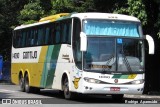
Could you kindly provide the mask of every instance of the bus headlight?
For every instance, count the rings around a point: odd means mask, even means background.
[[[101,81],[96,79],[90,78],[85,77],[84,79],[86,82],[93,83],[97,83],[97,84],[101,83]]]
[[[134,84],[140,84],[144,83],[144,80],[142,79],[140,80],[135,80],[130,83]]]

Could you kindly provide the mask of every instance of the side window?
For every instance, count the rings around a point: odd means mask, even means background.
[[[67,43],[70,44],[71,44],[71,32],[72,26],[71,28],[72,24],[72,20],[70,20],[67,24],[67,30],[68,34]]]
[[[59,21],[57,24],[56,22],[55,31],[54,35],[55,33],[54,37],[55,35],[55,44],[59,44],[61,39],[60,37],[61,37],[60,33],[61,27]]]
[[[22,42],[21,47],[25,47],[26,43],[26,35],[27,33],[25,29],[22,33]]]
[[[12,39],[13,43],[13,47],[17,48],[18,42],[18,40],[17,31],[13,31],[13,41]]]
[[[31,30],[27,29],[26,34],[25,43],[25,47],[31,46],[30,45],[30,31]]]
[[[38,29],[36,27],[34,30],[34,46],[37,46],[38,44]]]
[[[18,38],[18,42],[17,47],[22,47],[22,31],[21,30],[16,33],[18,33],[18,37],[16,38]]]
[[[48,25],[45,29],[45,39],[44,44],[49,44],[50,35],[51,35],[50,31],[50,27]]]
[[[67,19],[65,20],[56,22],[55,24],[54,22],[54,27],[52,29],[52,34],[54,38],[54,44],[71,44],[71,31],[72,19]]]
[[[13,34],[13,46],[18,48],[25,47],[30,47],[37,46],[59,44],[71,44],[71,35],[72,19],[66,19],[66,20],[54,22],[55,23],[44,24],[46,25],[40,25],[32,27],[19,30],[14,31]],[[76,32],[79,30],[74,31]]]
[[[43,45],[44,41],[43,43],[44,39],[44,31],[43,27],[39,27],[38,32],[38,45]]]
[[[63,34],[65,34],[64,39],[66,43],[71,44],[71,30],[72,20],[70,20],[72,19],[68,20],[65,22],[64,29],[65,33]]]
[[[34,46],[34,28],[31,28],[30,35],[30,46]]]
[[[15,48],[19,48],[20,46],[21,41],[21,37],[20,30],[17,30],[13,32],[14,36],[13,34],[13,45]]]
[[[52,44],[56,43],[55,42],[55,24],[51,23],[53,24],[50,24],[49,28],[50,26],[50,30],[49,41],[49,45]]]
[[[82,67],[82,52],[80,50],[80,36],[81,26],[81,22],[78,18],[74,18],[73,21],[73,42],[72,40],[73,44],[72,42],[73,46],[73,50],[74,60],[78,68],[81,69]]]
[[[62,43],[66,43],[68,34],[67,33],[67,24],[65,22],[61,24],[62,30]]]

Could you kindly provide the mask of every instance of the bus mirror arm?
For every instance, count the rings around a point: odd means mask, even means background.
[[[86,51],[87,49],[87,37],[85,33],[84,32],[80,32],[80,36],[81,40],[80,43],[80,47],[81,51]]]
[[[149,54],[154,54],[155,48],[154,40],[153,39],[150,35],[146,35],[146,39],[148,43],[149,47]]]

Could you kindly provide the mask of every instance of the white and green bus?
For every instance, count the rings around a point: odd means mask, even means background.
[[[147,39],[149,46],[149,53],[152,54],[154,53],[154,42],[150,35],[143,36],[142,29],[140,21],[136,18],[131,16],[117,14],[99,13],[62,13],[42,18],[39,22],[32,24],[26,25],[22,25],[15,28],[13,32],[13,36],[12,57],[11,72],[12,82],[20,85],[21,91],[31,92],[34,91],[38,91],[41,89],[54,89],[59,90],[64,92],[64,96],[66,99],[70,99],[74,97],[75,93],[88,94],[109,94],[113,96],[113,98],[122,98],[124,94],[142,94],[144,88],[145,78],[145,59],[144,40]]]

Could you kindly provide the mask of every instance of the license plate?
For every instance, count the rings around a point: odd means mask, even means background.
[[[111,86],[110,91],[120,91],[120,87],[112,87]]]

